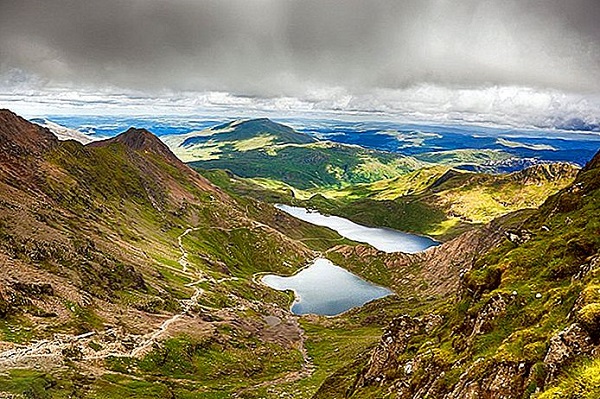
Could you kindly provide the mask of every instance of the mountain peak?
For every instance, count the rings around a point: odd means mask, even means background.
[[[27,154],[36,154],[51,148],[58,143],[58,139],[47,129],[34,124],[19,116],[7,109],[0,109],[0,152],[16,156],[21,156]]]
[[[185,167],[184,165],[159,138],[148,130],[131,127],[126,131],[112,138],[100,141],[93,142],[87,145],[93,147],[102,147],[117,143],[122,145],[135,152],[151,153],[166,158],[170,163],[175,164],[179,167]]]
[[[244,119],[240,120],[238,124],[240,125],[245,124],[267,124],[271,125],[282,126],[282,125],[275,122],[270,119],[265,117],[265,118]]]
[[[196,145],[203,145],[210,140],[218,142],[233,142],[255,138],[261,136],[269,136],[272,140],[272,144],[306,144],[316,142],[315,138],[305,133],[297,131],[291,127],[274,121],[268,118],[258,118],[256,119],[239,119],[220,125],[211,128],[206,131],[210,134],[206,134],[186,138],[181,144],[182,147],[188,147]]]
[[[256,128],[261,128],[267,130],[294,130],[288,126],[274,121],[266,117],[264,118],[246,119],[242,119],[234,121],[229,123],[229,127],[235,127],[240,128],[242,127],[247,128],[251,127]]]
[[[89,144],[89,146],[94,147],[105,146],[114,143],[119,143],[134,151],[150,151],[162,153],[166,150],[169,151],[165,144],[156,136],[148,130],[131,127],[126,131],[114,137],[104,140]]]
[[[130,148],[137,151],[140,150],[155,150],[158,148],[166,147],[159,138],[149,131],[145,129],[140,129],[132,127],[126,131],[115,137],[115,141],[121,142]]]

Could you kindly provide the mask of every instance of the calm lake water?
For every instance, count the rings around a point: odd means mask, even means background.
[[[363,226],[346,219],[340,217],[323,215],[318,212],[299,207],[277,204],[277,208],[297,218],[315,225],[324,226],[336,231],[342,236],[354,241],[366,243],[371,245],[379,250],[386,252],[398,252],[413,253],[420,252],[428,248],[439,244],[438,242],[428,237],[416,235],[385,228],[375,228]]]
[[[295,314],[316,314],[333,316],[344,312],[354,307],[360,306],[372,300],[384,297],[393,293],[391,290],[370,283],[325,259],[319,258],[312,264],[291,277],[284,277],[273,275],[266,275],[262,277],[261,281],[268,286],[277,290],[294,290],[296,298],[291,310]]]

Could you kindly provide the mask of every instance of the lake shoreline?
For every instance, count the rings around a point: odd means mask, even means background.
[[[317,257],[291,275],[287,276],[282,276],[270,273],[263,273],[257,274],[252,278],[260,284],[279,291],[290,291],[294,293],[294,300],[289,308],[290,312],[299,316],[309,314],[314,314],[327,317],[336,317],[353,309],[363,306],[369,302],[396,294],[392,289],[365,280],[361,277],[323,257]],[[302,274],[311,274],[319,268],[319,280],[322,280],[322,274],[334,274],[338,285],[347,285],[346,290],[340,291],[332,291],[326,294],[328,287],[324,287],[317,295],[323,294],[328,298],[338,296],[332,304],[328,305],[329,302],[316,300],[314,292],[309,289],[293,286],[294,280],[303,278]],[[287,286],[273,282],[264,281],[268,276],[282,283],[289,282]],[[319,281],[312,281],[309,287],[313,288],[318,285]],[[310,310],[294,309],[299,306],[306,307]],[[320,311],[314,311],[314,307],[318,308],[323,307]],[[337,310],[332,311],[331,305]],[[329,280],[324,282],[329,285]],[[315,276],[310,276],[315,280]],[[348,296],[349,292],[353,294]]]
[[[415,253],[422,252],[433,246],[442,244],[429,236],[415,234],[392,229],[387,227],[372,227],[361,225],[350,220],[339,216],[322,214],[318,211],[300,207],[283,204],[275,204],[274,206],[279,210],[289,215],[305,222],[324,227],[334,230],[343,237],[350,240],[367,244],[372,246],[380,251],[388,253],[400,252],[409,253]]]

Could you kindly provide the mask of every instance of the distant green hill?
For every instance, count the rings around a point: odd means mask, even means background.
[[[186,138],[182,143],[182,147],[189,147],[199,144],[204,144],[211,140],[222,142],[247,140],[262,136],[271,138],[273,143],[282,144],[304,144],[318,141],[309,135],[295,131],[294,129],[288,126],[274,122],[267,118],[259,118],[261,119],[241,120],[219,125],[208,130],[213,134],[209,136],[196,136]]]
[[[313,143],[318,140],[307,134],[298,132],[291,127],[274,122],[267,118],[245,120],[237,120],[200,131],[196,131],[181,135],[164,136],[163,140],[179,158],[185,162],[213,160],[218,159],[224,154],[235,152],[245,152],[253,150],[264,149],[279,145],[294,144],[299,145]]]
[[[552,164],[536,165],[521,171],[501,175],[465,172],[438,166],[421,170],[387,181],[383,181],[346,190],[343,196],[329,200],[313,197],[307,203],[350,218],[360,223],[371,225],[386,226],[403,230],[418,232],[440,237],[453,236],[460,232],[466,227],[476,224],[487,223],[500,216],[525,208],[538,208],[549,196],[572,183],[579,169],[569,164]]]
[[[397,177],[427,164],[410,157],[350,145],[338,144],[326,141],[319,141],[311,136],[294,130],[290,127],[265,119],[254,119],[232,122],[199,132],[195,132],[183,135],[165,137],[165,141],[175,154],[195,168],[202,169],[224,169],[244,178],[260,178],[272,180],[272,184],[282,183],[301,189],[332,187],[342,187],[350,184],[365,183]]]

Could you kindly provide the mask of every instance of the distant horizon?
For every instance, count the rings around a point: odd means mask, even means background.
[[[526,108],[510,115],[502,115],[503,110],[484,113],[456,110],[452,112],[435,112],[431,110],[419,111],[415,108],[402,112],[391,109],[332,109],[322,104],[304,101],[296,98],[281,98],[261,99],[233,96],[227,93],[190,93],[173,97],[166,96],[152,97],[123,95],[80,94],[71,91],[67,94],[47,97],[41,95],[21,96],[0,92],[0,107],[7,108],[29,118],[57,116],[90,116],[128,117],[201,118],[228,118],[233,119],[266,117],[276,119],[298,119],[385,122],[422,125],[427,124],[445,126],[477,126],[491,128],[527,130],[543,130],[563,132],[600,132],[600,95],[591,97],[594,101],[573,99],[561,115],[544,115],[541,109]],[[543,103],[555,101],[554,96],[565,96],[559,93],[535,93],[528,89],[512,88],[513,94],[506,95],[506,102],[514,101],[513,95],[525,97],[518,100],[525,103],[528,96],[538,99],[544,97]],[[498,91],[507,91],[506,87],[479,91],[466,90],[464,96],[471,97],[485,96],[490,97],[483,102],[495,101],[493,97],[499,95]],[[587,129],[563,128],[572,121],[592,127]],[[455,92],[444,90],[445,95],[456,96]],[[599,117],[588,118],[583,115],[595,115],[596,109]],[[408,107],[409,98],[405,98],[403,106]],[[589,110],[576,109],[584,106]],[[575,107],[569,112],[568,107]]]
[[[45,119],[56,123],[57,120],[72,119],[91,119],[104,119],[111,121],[127,119],[134,120],[159,122],[164,124],[173,123],[195,123],[206,124],[215,122],[215,124],[232,122],[238,120],[249,120],[266,118],[283,124],[305,122],[296,126],[296,128],[310,125],[315,126],[321,123],[331,124],[337,122],[347,124],[363,125],[367,127],[375,128],[379,125],[389,124],[404,129],[457,129],[472,133],[476,130],[480,133],[529,133],[535,135],[545,133],[556,135],[581,135],[600,138],[600,130],[587,130],[565,129],[553,127],[501,125],[490,123],[486,124],[481,122],[410,120],[395,119],[384,114],[375,119],[372,114],[361,114],[323,113],[316,115],[294,115],[290,114],[280,115],[273,112],[266,112],[249,115],[234,112],[188,114],[162,114],[124,113],[119,114],[83,113],[61,113],[33,114],[21,113],[0,104],[0,108],[6,108],[29,120],[36,119]],[[366,119],[369,115],[372,119]]]
[[[199,117],[171,116],[132,116],[116,117],[104,115],[98,116],[63,116],[38,117],[30,119],[47,127],[58,135],[65,134],[65,139],[74,138],[81,142],[114,137],[133,127],[147,130],[159,137],[175,151],[183,145],[180,137],[207,136],[205,132],[219,126],[239,121],[251,121],[257,119],[268,119],[291,127],[300,133],[307,134],[317,139],[349,146],[353,145],[372,150],[401,154],[407,156],[417,156],[436,153],[480,152],[487,157],[497,153],[501,157],[522,160],[513,165],[506,165],[499,169],[509,171],[542,162],[566,162],[583,166],[600,147],[600,134],[596,132],[552,131],[547,130],[488,127],[468,125],[417,124],[388,121],[366,121],[362,119],[351,121],[336,119],[288,118],[235,118],[224,116]],[[257,132],[256,128],[250,128],[252,132]],[[239,133],[245,137],[242,129]]]

